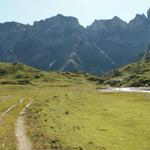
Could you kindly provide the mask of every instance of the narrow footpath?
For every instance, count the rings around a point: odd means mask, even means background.
[[[18,150],[33,150],[32,148],[32,144],[29,138],[26,134],[24,119],[25,119],[24,116],[26,109],[30,106],[32,102],[30,101],[20,113],[20,114],[17,120],[16,126],[16,130],[15,133],[16,131],[16,135],[18,142]]]

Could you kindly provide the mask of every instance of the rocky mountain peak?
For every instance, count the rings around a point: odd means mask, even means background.
[[[118,17],[116,15],[113,19],[112,17],[111,23],[112,21],[112,25],[117,26],[119,26],[125,28],[127,25],[127,23]]]
[[[124,22],[124,21],[119,18],[120,17],[114,16],[112,19],[113,22],[119,22],[117,23]]]
[[[79,22],[77,18],[69,16],[64,16],[61,14],[59,14],[47,20],[51,20],[52,22],[52,20],[57,21],[59,21],[62,22],[60,21],[64,22],[62,21],[69,23],[78,25],[76,24],[79,24]]]
[[[55,24],[63,26],[68,25],[75,26],[79,26],[79,22],[77,18],[68,16],[64,16],[61,14],[59,14],[55,16],[44,20],[34,22],[34,26],[36,26],[40,24],[41,25],[47,25],[45,26],[50,25],[57,25]]]
[[[147,16],[150,21],[150,8],[147,12]]]
[[[146,23],[147,21],[147,19],[145,15],[143,13],[142,15],[138,14],[137,14],[134,19],[129,22],[130,27],[137,27],[142,25]]]
[[[89,29],[96,30],[94,31],[99,30],[105,30],[106,28],[106,26],[104,20],[94,20],[94,22],[92,23],[93,24],[87,27]]]
[[[125,28],[127,27],[127,23],[120,19],[120,18],[116,16],[111,19],[107,20],[95,20],[92,25],[88,27],[89,29],[100,30],[105,30],[109,28],[114,28],[118,27]]]
[[[31,26],[29,25],[25,25],[20,23],[14,22],[7,22],[3,23],[0,23],[0,31],[5,32],[11,32],[9,31],[14,32],[24,31],[29,27]]]

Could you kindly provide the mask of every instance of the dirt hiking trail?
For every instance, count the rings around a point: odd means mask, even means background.
[[[20,114],[17,120],[16,127],[16,131],[15,131],[18,142],[18,150],[33,150],[32,147],[31,141],[30,140],[26,134],[25,125],[24,118],[25,120],[24,116],[26,109],[31,105],[32,101],[30,101],[24,108],[20,113]]]

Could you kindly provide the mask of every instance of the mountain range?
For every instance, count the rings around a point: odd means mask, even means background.
[[[27,25],[15,22],[0,23],[0,61],[7,62],[19,62],[35,67],[39,69],[47,70],[68,71],[81,71],[88,72],[94,74],[101,74],[109,71],[116,68],[127,64],[133,61],[137,55],[145,51],[145,49],[149,46],[150,42],[150,10],[148,10],[147,15],[148,16],[137,14],[135,18],[128,23],[115,16],[115,17],[109,20],[95,20],[90,26],[86,27],[81,26],[76,18],[72,17],[67,17],[60,14],[54,17],[45,20],[37,21],[32,25]]]

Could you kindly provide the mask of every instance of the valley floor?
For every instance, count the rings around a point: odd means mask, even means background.
[[[149,93],[116,93],[98,92],[94,84],[81,78],[82,79],[65,79],[54,82],[40,83],[36,85],[0,85],[0,116],[3,115],[0,119],[0,150],[16,150],[18,141],[15,132],[17,120],[20,113],[32,98],[32,104],[26,110],[24,124],[27,132],[26,134],[30,139],[35,150],[150,150],[150,97]],[[14,105],[15,107],[11,109],[4,115],[3,114]]]

